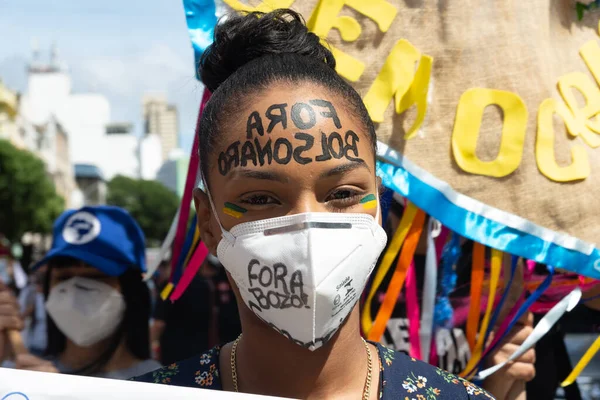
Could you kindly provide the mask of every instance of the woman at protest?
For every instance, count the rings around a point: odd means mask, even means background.
[[[397,399],[404,397],[438,399],[492,398],[485,391],[455,376],[374,343],[368,343],[360,336],[358,299],[386,242],[386,234],[380,225],[379,184],[375,174],[376,130],[358,93],[335,72],[335,58],[315,34],[308,32],[300,15],[290,10],[278,10],[265,14],[256,12],[240,16],[231,16],[216,26],[214,43],[205,52],[200,64],[203,83],[212,93],[198,126],[200,159],[205,191],[196,188],[195,199],[202,240],[227,270],[238,302],[243,333],[234,342],[138,378],[142,381],[296,398],[324,399],[328,398]]]
[[[469,287],[471,272],[473,242],[464,239],[461,254],[455,266],[457,277],[456,287],[451,296],[455,315],[451,326],[437,326],[432,335],[432,346],[436,354],[433,360],[439,368],[457,374],[465,369],[472,354],[467,341],[465,326],[469,303]],[[484,381],[481,386],[498,399],[513,399],[517,394],[525,392],[525,383],[533,379],[535,375],[535,351],[531,349],[513,363],[502,369]],[[395,350],[410,352],[410,320],[404,290],[398,299],[381,341],[385,345]],[[533,330],[532,326],[533,316],[528,313],[506,336],[498,350],[486,358],[484,368],[503,362],[520,346]],[[425,232],[421,237],[415,252],[414,261],[417,290],[419,305],[422,301],[427,243]],[[384,225],[390,241],[398,227],[404,211],[404,200],[395,193],[389,205],[387,220]],[[371,306],[371,315],[376,315],[384,295],[394,270],[390,270],[377,290]],[[503,310],[510,310],[514,304],[507,303]],[[391,265],[396,266],[399,253]]]
[[[14,354],[16,368],[123,379],[142,374],[161,365],[150,358],[149,332],[150,300],[148,287],[142,280],[142,273],[145,269],[145,238],[139,226],[127,212],[120,208],[108,206],[99,206],[67,211],[58,218],[53,229],[53,244],[51,250],[33,269],[47,264],[44,292],[47,315],[47,346],[43,359],[28,353]],[[20,329],[22,325],[14,299],[4,287],[0,289],[0,330]],[[0,359],[9,354],[2,354],[7,337],[3,333],[0,337]]]

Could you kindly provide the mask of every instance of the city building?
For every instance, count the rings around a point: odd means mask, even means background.
[[[133,124],[129,123],[111,123],[106,126],[106,130],[104,138],[104,144],[109,151],[104,158],[99,164],[106,180],[110,180],[117,175],[123,175],[135,179],[139,177],[140,173],[140,165],[138,153],[138,139],[132,132],[133,128]]]
[[[142,102],[143,106],[144,130],[144,134],[157,134],[160,139],[162,150],[162,162],[168,161],[171,150],[178,148],[179,144],[178,125],[178,115],[177,108],[173,105],[168,104],[167,100],[165,95],[145,95]]]
[[[54,184],[57,192],[65,200],[66,206],[70,206],[70,201],[75,185],[73,170],[70,162],[69,145],[69,138],[67,132],[57,119],[54,114],[48,114],[45,119],[39,119],[37,124],[33,123],[26,107],[22,107],[21,99],[17,93],[9,90],[0,81],[0,138],[10,141],[14,146],[31,152],[43,160],[46,166],[46,170]]]
[[[147,180],[155,180],[163,162],[162,161],[162,147],[159,135],[158,134],[147,134],[139,140],[139,153],[140,175],[141,178]]]
[[[158,172],[156,179],[177,194],[180,198],[183,196],[189,163],[189,158],[183,150],[178,148],[171,151],[169,155],[169,159],[163,164]]]
[[[37,135],[37,142],[34,151],[46,163],[46,171],[53,181],[57,194],[64,198],[67,209],[72,206],[71,202],[74,190],[76,189],[75,178],[70,156],[69,143],[69,138],[67,132],[52,114],[45,123],[33,126]]]
[[[75,177],[78,188],[77,192],[73,197],[73,208],[78,208],[87,205],[101,205],[106,203],[107,191],[107,185],[101,170],[97,166],[86,164],[75,164],[74,168],[75,172]]]
[[[110,122],[110,103],[106,97],[98,93],[73,93],[71,78],[67,65],[59,60],[57,48],[53,46],[49,62],[42,62],[36,50],[28,69],[28,86],[26,92],[22,97],[21,105],[24,112],[34,125],[44,125],[52,115],[69,135],[70,164],[79,164],[98,167],[104,180],[109,180],[118,174],[134,178],[140,177],[139,146],[138,139],[133,132],[132,123]]]
[[[0,79],[0,139],[4,139],[9,141],[18,148],[23,148],[24,144],[18,129],[17,122],[18,96],[16,92],[12,91],[5,86]]]

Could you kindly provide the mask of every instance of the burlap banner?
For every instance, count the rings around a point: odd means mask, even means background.
[[[361,94],[377,127],[379,140],[390,147],[385,156],[408,173],[401,160],[410,160],[409,172],[421,181],[431,179],[444,186],[444,191],[429,182],[424,184],[450,198],[452,206],[439,211],[428,193],[413,190],[403,194],[443,222],[449,211],[472,221],[478,218],[475,231],[463,220],[460,233],[494,247],[591,276],[600,278],[600,217],[596,209],[600,194],[600,119],[596,115],[600,110],[600,38],[598,34],[598,13],[589,12],[578,22],[575,0],[448,1],[428,0],[278,0],[244,3],[237,0],[223,0],[231,9],[268,11],[274,8],[290,7],[304,14],[310,29],[329,42],[338,62],[338,72],[352,83]],[[481,223],[480,218],[501,224],[493,227]],[[529,240],[507,244],[516,236]],[[398,188],[408,184],[404,177]]]

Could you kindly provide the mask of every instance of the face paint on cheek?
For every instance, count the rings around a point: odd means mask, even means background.
[[[360,200],[360,203],[366,211],[367,210],[373,209],[377,207],[377,203],[376,196],[373,194],[369,194]]]
[[[241,207],[234,204],[233,203],[225,202],[224,205],[223,212],[228,215],[238,219],[242,217],[243,214],[247,212],[247,210]]]

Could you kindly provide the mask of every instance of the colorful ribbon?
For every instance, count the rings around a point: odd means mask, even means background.
[[[576,379],[581,373],[592,359],[596,353],[600,350],[600,335],[590,347],[582,357],[569,375],[561,384],[562,388],[575,382]]]
[[[194,69],[197,79],[200,80],[199,73],[199,69],[200,57],[208,46],[212,43],[213,39],[214,28],[217,22],[216,7],[214,0],[183,0],[184,7],[188,32],[194,51],[195,65]]]
[[[412,225],[418,210],[413,204],[409,203],[405,209],[400,223],[382,259],[373,281],[367,298],[364,304],[361,321],[362,329],[364,335],[368,335],[373,325],[373,321],[371,313],[371,305],[373,298],[382,283],[407,236]]]
[[[434,322],[436,326],[446,326],[450,328],[453,316],[453,309],[449,297],[456,287],[457,275],[455,267],[461,253],[461,237],[457,233],[453,232],[451,237],[444,247],[441,258],[442,265],[441,270],[442,275],[441,280],[441,288],[436,303],[434,313]]]
[[[480,372],[474,379],[479,380],[483,380],[504,367],[507,364],[517,359],[536,344],[543,336],[547,334],[550,330],[560,319],[566,312],[570,312],[580,301],[582,292],[579,288],[576,288],[549,311],[538,323],[532,332],[513,354],[506,360],[487,369]]]
[[[421,319],[418,333],[420,341],[421,359],[427,362],[430,362],[430,351],[432,342],[433,328],[434,328],[433,319],[435,304],[437,284],[438,261],[437,250],[435,240],[441,234],[442,230],[441,224],[433,218],[429,218],[427,233],[427,246],[425,262],[425,275],[423,287],[423,301]],[[412,327],[412,321],[409,326]]]
[[[178,283],[177,286],[170,297],[170,301],[175,301],[179,299],[184,292],[192,281],[196,275],[199,269],[203,264],[208,254],[208,250],[204,243],[200,242],[197,247],[182,277]]]
[[[516,271],[519,258],[515,256],[511,256],[510,276],[507,283],[504,287],[504,290],[500,301],[496,307],[490,323],[487,330],[484,343],[486,343],[489,336],[496,325],[497,320],[501,312],[508,297]]]
[[[482,357],[482,361],[486,355],[494,352],[500,344],[502,339],[512,330],[515,325],[529,309],[534,302],[536,302],[543,293],[550,285],[554,276],[555,270],[552,266],[547,266],[549,274],[541,285],[523,302],[518,302],[513,309],[508,317],[498,330],[492,344],[485,351]]]
[[[471,283],[470,288],[470,305],[468,317],[466,325],[466,333],[467,341],[472,352],[475,349],[476,339],[480,316],[481,294],[483,284],[485,269],[485,246],[477,242],[473,242],[472,261]]]
[[[180,209],[178,225],[173,245],[172,258],[172,269],[170,279],[172,283],[185,236],[185,230],[190,212],[193,190],[196,185],[196,181],[199,167],[198,144],[199,128],[202,115],[205,106],[211,94],[205,88],[199,110],[195,134],[190,157],[185,187],[181,204]]]
[[[194,236],[196,231],[195,227],[197,223],[195,215],[193,218],[192,224],[186,235],[184,244],[180,255],[177,260],[175,267],[171,272],[171,278],[169,281],[171,285],[167,285],[171,288],[167,290],[167,286],[161,293],[161,297],[165,300],[169,296],[171,291],[178,283],[182,275],[183,269],[188,252],[192,249]]]
[[[406,305],[407,317],[409,324],[409,342],[410,346],[409,353],[411,357],[418,359],[422,359],[421,352],[422,351],[420,337],[420,310],[417,291],[417,285],[416,268],[413,259],[410,264],[407,274],[406,281]]]
[[[375,342],[379,342],[385,330],[386,325],[390,318],[403,285],[411,262],[413,261],[413,257],[421,235],[425,217],[425,213],[421,210],[417,210],[414,220],[405,241],[395,270],[385,295],[384,301],[381,305],[372,327],[368,332],[368,339]]]
[[[470,371],[478,364],[481,358],[486,334],[490,319],[491,314],[494,307],[496,293],[501,270],[502,268],[502,262],[503,252],[492,248],[491,265],[491,277],[490,288],[486,310],[482,322],[478,337],[473,351],[472,356],[467,365],[460,375],[464,377]]]

